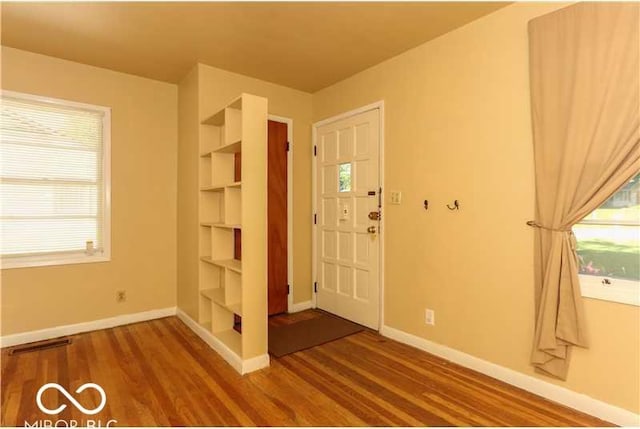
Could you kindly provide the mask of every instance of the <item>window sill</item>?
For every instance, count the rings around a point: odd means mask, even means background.
[[[596,299],[636,306],[640,306],[640,284],[635,281],[615,279],[610,279],[612,284],[603,286],[602,282],[606,277],[583,275],[579,275],[581,287],[582,296],[586,298]]]
[[[87,256],[84,254],[68,254],[64,255],[50,255],[30,256],[11,258],[5,258],[0,260],[0,269],[4,270],[7,269],[24,268],[50,266],[95,263],[107,262],[111,260],[110,255],[99,255]]]

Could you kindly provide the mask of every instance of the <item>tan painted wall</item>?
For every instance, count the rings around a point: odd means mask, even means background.
[[[190,72],[178,85],[178,127],[179,131],[178,156],[178,199],[177,231],[178,235],[177,246],[177,304],[178,308],[190,315],[194,320],[198,321],[198,287],[199,241],[198,233],[199,224],[198,216],[199,178],[198,174],[199,162],[199,135],[198,82],[198,67],[196,66]]]
[[[180,117],[178,216],[179,221],[178,232],[178,306],[197,321],[198,301],[198,207],[198,159],[197,124],[192,121],[193,112],[197,111],[201,120],[211,115],[244,92],[268,98],[268,113],[293,119],[294,136],[293,141],[293,197],[294,201],[293,220],[293,244],[294,266],[293,292],[295,303],[311,300],[311,137],[311,94],[204,65],[198,64],[179,85]]]
[[[317,121],[378,100],[385,100],[386,149],[385,154],[386,223],[385,324],[524,373],[534,375],[528,362],[533,330],[533,233],[524,223],[534,215],[534,178],[529,98],[527,21],[558,8],[563,4],[522,3],[512,5],[321,91],[313,95],[313,120]],[[591,336],[591,349],[575,351],[568,380],[557,384],[638,413],[640,409],[640,308],[586,298],[586,310]],[[400,206],[388,205],[390,189],[402,191],[404,200]],[[430,328],[423,323],[426,307],[436,310],[436,325]],[[462,211],[452,212],[444,207],[459,198]],[[429,198],[430,208],[426,213],[422,207],[422,201]]]
[[[177,170],[177,86],[9,48],[2,48],[2,88],[11,90],[112,107],[112,257],[111,262],[47,267],[2,270],[2,335],[82,322],[176,305],[176,214]],[[127,301],[118,305],[115,300],[116,290],[127,290]]]

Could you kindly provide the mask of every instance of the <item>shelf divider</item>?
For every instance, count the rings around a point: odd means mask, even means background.
[[[242,261],[234,259],[224,260],[214,260],[210,257],[206,256],[199,258],[204,262],[221,267],[225,268],[240,274],[242,273]]]

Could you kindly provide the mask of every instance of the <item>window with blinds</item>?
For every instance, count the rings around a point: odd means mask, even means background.
[[[0,250],[3,268],[18,266],[47,265],[66,263],[89,262],[108,259],[109,212],[108,179],[108,161],[110,110],[106,108],[3,91],[0,106]]]

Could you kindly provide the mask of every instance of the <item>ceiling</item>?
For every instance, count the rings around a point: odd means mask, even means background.
[[[112,3],[2,2],[2,45],[164,81],[176,83],[198,62],[309,92],[318,90],[507,5],[497,2],[360,2],[351,3],[283,2],[278,3],[220,2],[118,2]]]

